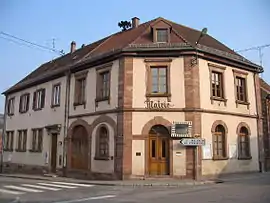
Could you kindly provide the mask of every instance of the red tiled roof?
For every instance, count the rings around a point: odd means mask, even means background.
[[[138,27],[117,33],[102,39],[98,41],[81,48],[72,53],[69,53],[52,61],[46,63],[42,65],[27,76],[4,93],[5,94],[11,92],[17,91],[24,88],[28,85],[57,73],[65,71],[68,66],[88,59],[89,57],[109,52],[113,50],[122,49],[132,44],[149,44],[153,43],[151,32],[151,25],[159,21],[163,21],[171,25],[174,32],[171,38],[171,43],[181,43],[185,42],[194,45],[199,36],[201,32],[193,29],[167,20],[162,18],[158,18],[139,25]],[[199,44],[222,51],[235,55],[240,56],[229,48],[215,39],[208,35],[206,35],[201,39]]]

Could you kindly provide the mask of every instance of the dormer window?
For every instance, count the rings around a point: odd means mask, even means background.
[[[156,38],[157,36],[156,41],[159,43],[167,43],[168,41],[168,29],[156,29]]]

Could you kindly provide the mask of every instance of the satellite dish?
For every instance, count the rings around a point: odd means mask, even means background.
[[[207,34],[207,28],[203,28],[201,32],[202,36],[203,35]]]

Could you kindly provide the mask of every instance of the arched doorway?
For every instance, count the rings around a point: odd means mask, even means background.
[[[149,134],[149,175],[169,175],[169,170],[170,172],[169,165],[170,156],[169,158],[170,153],[169,146],[169,132],[167,128],[165,126],[161,125],[155,125],[150,129]]]
[[[81,125],[79,125],[75,127],[74,128],[71,139],[71,168],[74,169],[87,170],[88,168],[88,144],[88,135],[87,130]]]

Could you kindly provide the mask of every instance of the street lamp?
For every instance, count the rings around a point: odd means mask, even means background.
[[[195,46],[193,47],[195,50],[196,54],[195,58],[192,58],[191,60],[191,64],[192,66],[197,64],[198,62],[198,53],[197,46],[199,42],[207,33],[207,28],[203,28],[201,32],[200,31],[200,35],[195,43]]]

